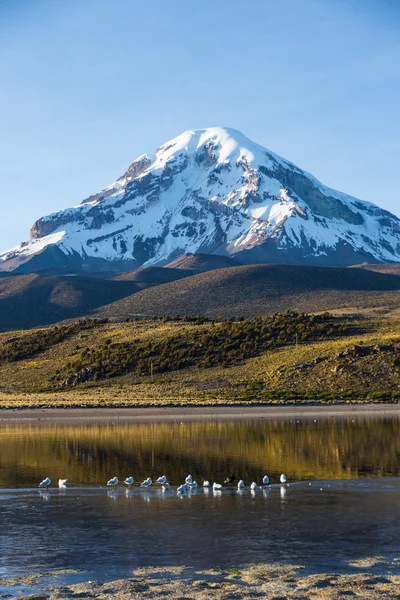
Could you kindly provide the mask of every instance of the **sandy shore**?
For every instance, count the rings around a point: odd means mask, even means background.
[[[0,409],[0,421],[28,421],[51,420],[78,420],[123,421],[127,420],[134,421],[174,420],[191,421],[246,419],[275,419],[296,418],[309,419],[322,418],[355,417],[365,416],[372,417],[395,417],[400,416],[400,404],[381,403],[377,404],[366,404],[294,405],[279,406],[267,405],[238,406],[188,407],[111,408],[85,408],[63,409],[52,408],[44,409]]]

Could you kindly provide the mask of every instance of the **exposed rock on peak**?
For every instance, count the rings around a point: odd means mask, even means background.
[[[159,147],[154,155],[142,155],[131,164],[123,176],[100,192],[85,199],[79,205],[39,219],[31,228],[31,241],[0,255],[0,270],[30,271],[60,263],[89,270],[130,270],[143,266],[167,264],[182,254],[199,253],[232,256],[240,263],[269,262],[323,265],[349,265],[357,263],[400,262],[400,219],[381,208],[326,187],[311,175],[252,141],[236,130],[226,127],[187,131]]]

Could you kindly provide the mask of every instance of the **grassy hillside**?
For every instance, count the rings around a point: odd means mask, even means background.
[[[258,315],[267,315],[278,311],[291,310],[310,312],[347,308],[351,311],[370,308],[393,310],[400,309],[400,276],[390,275],[359,269],[315,267],[304,267],[284,265],[254,265],[226,268],[198,274],[154,288],[145,290],[99,309],[98,314],[105,317],[124,318],[139,315],[203,315],[209,317],[223,316],[237,318],[241,316],[248,318]]]
[[[185,254],[177,258],[166,266],[169,268],[190,270],[195,271],[207,271],[230,267],[239,265],[236,259],[231,257],[224,256],[198,253],[196,254]]]
[[[0,406],[115,406],[169,404],[211,404],[220,403],[328,401],[347,400],[400,400],[400,319],[395,317],[353,318],[285,314],[268,318],[239,321],[175,320],[161,319],[120,323],[88,322],[44,329],[0,334]]]
[[[123,281],[135,281],[139,286],[146,287],[167,283],[193,275],[193,271],[188,269],[156,267],[147,267],[124,273],[117,276],[114,280]]]
[[[135,282],[125,281],[113,281],[82,276],[45,276],[37,274],[27,274],[25,275],[8,275],[0,278],[0,331],[32,327],[51,324],[65,319],[83,316],[90,313],[95,309],[99,307],[131,294],[140,289]]]
[[[351,268],[360,268],[380,273],[396,275],[400,276],[400,263],[392,264],[369,264],[365,263]]]
[[[352,313],[371,309],[376,312],[400,312],[400,275],[382,273],[360,268],[353,269],[275,265],[260,265],[220,268],[227,260],[223,257],[217,257],[218,261],[210,261],[205,254],[182,258],[179,268],[154,267],[141,269],[111,278],[81,275],[52,275],[46,274],[4,275],[0,277],[0,331],[42,326],[90,315],[109,318],[122,321],[136,316],[185,315],[201,315],[213,318],[218,316],[238,318],[242,316],[250,318],[287,310],[302,312],[320,312],[330,310]],[[190,265],[199,268],[202,264],[203,272],[181,267]]]

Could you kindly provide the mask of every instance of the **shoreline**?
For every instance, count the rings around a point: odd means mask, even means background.
[[[287,563],[259,563],[236,567],[196,568],[188,566],[144,567],[135,568],[129,577],[104,581],[94,579],[73,583],[67,581],[51,585],[43,580],[48,576],[73,574],[73,570],[59,571],[22,576],[0,580],[6,593],[4,597],[19,597],[22,592],[25,599],[58,600],[75,597],[96,598],[100,600],[130,600],[134,599],[168,597],[172,600],[213,598],[222,600],[230,597],[244,600],[262,597],[286,598],[295,600],[301,598],[307,599],[324,598],[328,600],[335,600],[348,595],[366,600],[377,600],[381,598],[397,598],[400,579],[398,571],[397,559],[389,560],[379,557],[370,557],[351,561],[348,573],[335,569],[322,572],[310,572],[305,566]]]
[[[15,421],[72,420],[83,419],[87,420],[114,421],[126,420],[135,421],[170,420],[201,421],[214,420],[251,419],[280,419],[301,418],[306,419],[348,417],[357,416],[382,417],[400,417],[400,404],[387,403],[367,404],[352,404],[344,403],[325,405],[314,404],[304,405],[258,405],[246,406],[242,405],[208,406],[178,406],[148,407],[110,408],[43,408],[25,409],[9,408],[0,410],[0,421]]]

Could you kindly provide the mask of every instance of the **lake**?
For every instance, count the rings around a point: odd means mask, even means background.
[[[137,422],[45,421],[0,423],[0,576],[5,577],[58,569],[85,569],[85,574],[63,575],[62,580],[97,578],[103,580],[130,575],[136,567],[147,565],[233,566],[256,562],[281,561],[304,565],[313,570],[349,569],[348,561],[376,555],[400,556],[400,523],[398,517],[400,493],[400,422],[399,418],[350,417],[334,418],[265,420],[257,419]],[[175,490],[164,493],[154,484],[148,491],[134,487],[128,492],[122,485],[114,492],[107,489],[105,482],[116,474],[121,479],[133,474],[136,482],[166,474],[173,487],[180,484],[189,472],[201,484],[206,479],[222,483],[225,477],[233,473],[248,485],[268,474],[272,485],[252,494],[248,488],[240,493],[233,484],[218,493],[202,490],[179,497]],[[38,482],[48,475],[54,482],[48,492],[37,489]],[[69,489],[61,490],[56,487],[59,477],[69,479]],[[287,475],[289,486],[280,486],[278,476],[283,472]]]

